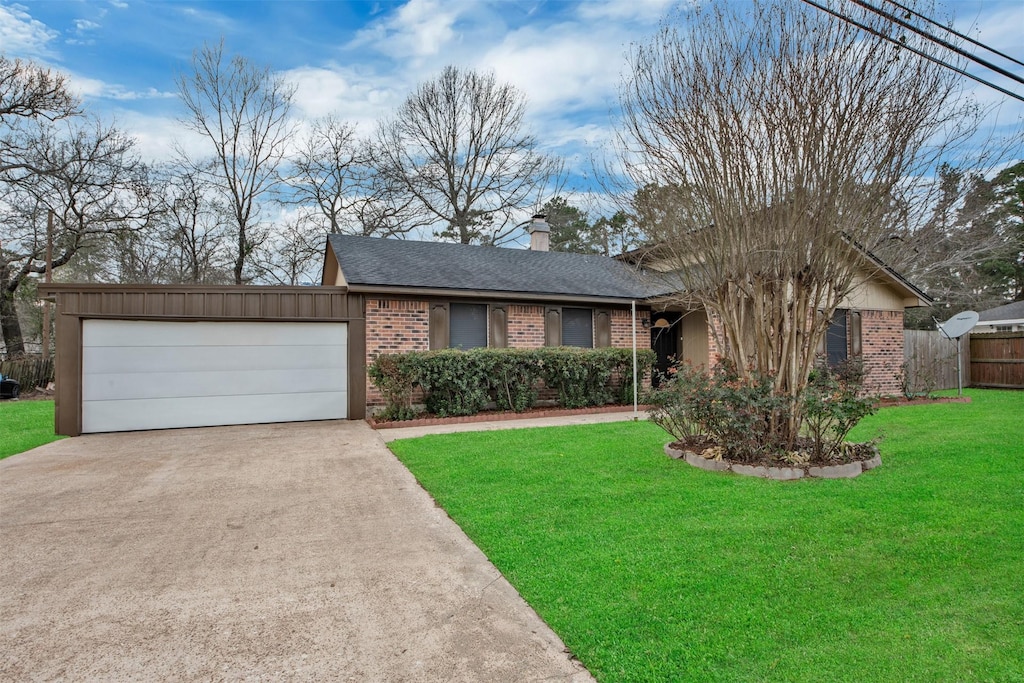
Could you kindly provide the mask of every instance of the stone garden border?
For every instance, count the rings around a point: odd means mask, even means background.
[[[829,466],[786,467],[757,466],[734,463],[724,460],[708,459],[691,451],[681,451],[666,444],[664,450],[669,457],[685,460],[690,466],[709,471],[728,471],[745,476],[751,476],[782,481],[798,480],[805,477],[829,479],[853,478],[882,464],[876,447],[874,457],[867,460]]]

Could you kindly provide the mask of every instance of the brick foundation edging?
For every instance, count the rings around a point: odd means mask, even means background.
[[[756,466],[734,463],[724,460],[707,459],[696,453],[672,448],[670,444],[665,444],[664,451],[669,457],[683,460],[693,467],[709,471],[730,471],[738,475],[758,477],[780,481],[789,481],[801,479],[805,477],[826,479],[853,478],[882,464],[879,452],[875,448],[875,455],[867,460],[831,466],[785,467]]]
[[[365,420],[371,428],[378,429],[400,428],[484,422],[493,421],[510,421],[524,419],[612,413],[624,413],[634,411],[632,406],[613,405],[575,409],[548,409],[534,410],[518,413],[511,411],[481,413],[474,415],[443,418],[437,417],[398,421],[379,421],[371,417]],[[640,405],[637,409],[642,411],[647,410],[648,406]]]
[[[876,407],[881,408],[937,404],[950,403],[971,403],[971,398],[967,396],[959,397],[945,397],[923,398],[915,398],[909,399],[901,397],[879,397],[876,401]]]

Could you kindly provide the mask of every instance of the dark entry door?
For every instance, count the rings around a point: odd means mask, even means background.
[[[651,347],[656,353],[655,371],[652,378],[653,387],[659,386],[662,378],[666,377],[669,369],[679,356],[679,341],[680,333],[678,324],[681,313],[656,313],[652,315],[651,330]]]

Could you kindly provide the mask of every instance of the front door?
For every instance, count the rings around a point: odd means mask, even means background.
[[[652,379],[652,385],[658,388],[663,378],[668,376],[669,369],[679,356],[679,339],[680,335],[678,323],[680,319],[680,313],[664,312],[652,314],[651,331],[651,347],[656,353],[655,367]]]

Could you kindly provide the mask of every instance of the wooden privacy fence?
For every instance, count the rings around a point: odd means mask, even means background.
[[[946,339],[938,331],[918,330],[904,330],[904,392],[912,395],[943,389],[955,389],[957,385],[957,342]],[[965,338],[962,353],[964,366],[963,381],[966,387],[968,380],[967,363],[968,353],[967,342]]]
[[[970,386],[998,388],[1024,388],[1024,332],[971,335],[970,341]]]
[[[0,375],[17,381],[20,385],[22,392],[26,392],[36,387],[44,387],[54,380],[54,362],[52,358],[46,359],[39,357],[30,357],[14,360],[0,361]]]

